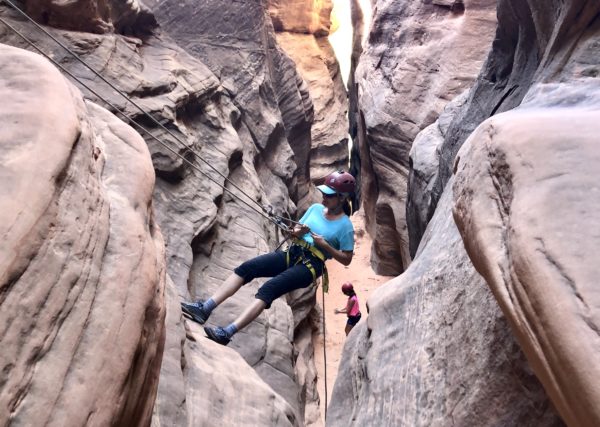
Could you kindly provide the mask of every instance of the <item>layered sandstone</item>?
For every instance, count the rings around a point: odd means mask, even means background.
[[[347,94],[333,48],[328,40],[331,23],[329,19],[332,9],[332,1],[314,2],[308,6],[305,2],[298,2],[291,5],[287,2],[269,1],[269,12],[276,31],[277,42],[294,61],[299,73],[307,84],[314,107],[314,119],[311,129],[311,139],[310,152],[304,154],[309,160],[310,177],[313,182],[321,184],[323,178],[333,170],[348,169],[349,158],[348,147]],[[303,3],[301,12],[294,14],[289,10],[299,3]],[[319,15],[323,26],[316,28],[310,24]],[[280,21],[285,16],[284,26]],[[306,19],[311,16],[312,20]]]
[[[318,1],[294,0],[268,0],[268,10],[272,20],[274,28],[278,32],[302,33],[315,35],[319,37],[329,34],[331,23],[330,17],[332,8],[331,0]]]
[[[545,2],[533,0],[521,1],[503,0],[498,3],[498,27],[493,47],[475,85],[469,92],[468,98],[448,128],[448,133],[440,150],[439,174],[434,187],[434,200],[439,197],[452,173],[456,154],[464,142],[481,123],[490,116],[516,108],[522,103],[525,97],[534,98],[539,105],[550,106],[560,103],[576,106],[580,103],[578,91],[570,90],[570,82],[592,81],[598,74],[598,63],[596,52],[598,37],[597,23],[600,4],[584,0],[557,1]],[[578,94],[572,99],[562,95],[563,87],[566,94],[572,92]],[[585,93],[585,88],[580,90]]]
[[[335,170],[347,170],[349,162],[347,108],[346,92],[334,52],[326,37],[317,38],[312,35],[303,35],[286,32],[277,34],[277,41],[296,63],[298,71],[306,82],[314,105],[314,122],[311,128],[311,146],[308,155],[311,181],[320,184],[325,176]]]
[[[409,231],[410,243],[409,247],[412,253],[416,252],[418,245],[430,219],[435,211],[437,204],[436,184],[438,183],[439,175],[441,150],[453,119],[468,100],[468,92],[467,90],[447,104],[437,120],[419,133],[413,142],[409,155],[410,172],[408,181],[407,220]]]
[[[454,189],[456,204],[454,215],[472,262],[487,281],[530,363],[562,417],[570,425],[596,425],[598,421],[598,387],[594,380],[598,367],[594,356],[598,349],[597,335],[599,302],[596,297],[594,262],[589,258],[597,246],[595,230],[597,226],[588,212],[594,211],[597,198],[582,194],[582,188],[593,188],[598,151],[594,145],[600,100],[596,78],[600,66],[596,53],[599,39],[598,22],[600,7],[596,2],[576,1],[547,3],[535,1],[520,2],[505,0],[498,4],[499,26],[493,48],[479,78],[449,126],[445,126],[443,143],[438,145],[439,166],[430,195],[434,205],[453,172],[457,173]],[[504,112],[482,123],[486,118]]]
[[[3,351],[0,424],[148,424],[155,396],[153,425],[238,425],[319,425],[310,339],[314,290],[299,291],[277,302],[224,348],[206,340],[199,326],[181,319],[179,301],[211,294],[239,261],[273,248],[279,237],[272,225],[252,208],[270,204],[277,213],[293,215],[311,201],[314,132],[339,126],[321,113],[342,98],[334,85],[318,90],[336,92],[330,98],[311,96],[312,71],[319,83],[337,78],[331,61],[298,62],[302,76],[278,44],[264,2],[151,2],[156,20],[134,2],[127,2],[127,25],[116,18],[114,3],[89,2],[74,15],[65,2],[26,2],[39,20],[62,29],[53,31],[169,129],[157,125],[3,5],[0,14],[112,103],[109,110],[122,109],[196,166],[192,166],[144,132],[148,149],[129,126],[78,94],[45,60],[2,46],[0,72],[5,93],[0,145],[5,147],[3,222],[0,295]],[[549,395],[563,418],[571,425],[598,425],[597,354],[598,306],[595,287],[596,199],[581,193],[583,187],[594,195],[597,155],[593,140],[598,131],[597,57],[599,4],[581,1],[500,0],[497,39],[476,87],[466,93],[491,37],[492,2],[434,0],[428,4],[380,2],[363,63],[359,68],[357,126],[362,165],[362,197],[376,242],[374,261],[380,271],[402,272],[409,262],[402,189],[412,161],[417,243],[425,232],[414,262],[403,275],[384,286],[369,301],[369,316],[350,336],[327,418],[331,425],[491,425],[562,425],[545,396]],[[304,8],[297,23],[280,13],[273,21],[283,44],[296,31],[300,46],[323,49],[318,37],[327,29],[320,1],[318,13]],[[226,324],[250,302],[259,284],[248,285],[212,315],[211,324]],[[450,216],[453,203],[448,184],[460,145],[485,118],[524,103],[517,111],[487,121],[464,147],[457,165],[455,214],[467,251]],[[0,42],[26,47],[24,42],[0,25]],[[245,205],[220,186],[240,195],[233,182],[249,195]],[[161,237],[158,223],[166,240],[166,294]],[[163,339],[165,348],[157,394],[157,378]],[[492,287],[491,293],[470,262]],[[157,178],[154,189],[150,155]]]
[[[360,119],[357,90],[355,90],[356,84],[356,71],[362,51],[362,45],[365,34],[367,34],[370,23],[370,17],[367,11],[363,11],[359,0],[351,0],[350,3],[351,20],[353,29],[352,40],[352,48],[350,62],[350,73],[347,84],[348,94],[348,129],[349,135],[352,141],[350,165],[350,173],[356,178],[355,204],[358,210],[360,207],[360,201],[362,198],[362,179],[360,174],[361,168],[360,150],[359,147],[365,144],[364,140],[364,136],[358,133],[359,128],[358,123]]]
[[[502,1],[499,5],[499,27],[492,51],[474,88],[453,100],[436,122],[419,134],[411,150],[413,205],[429,223],[412,264],[404,274],[383,287],[369,301],[368,324],[357,327],[349,338],[328,415],[330,425],[358,425],[373,422],[384,425],[447,425],[449,419],[457,425],[563,425],[559,416],[570,425],[594,425],[598,424],[596,370],[598,303],[593,278],[596,273],[593,260],[597,226],[591,217],[597,200],[582,193],[580,188],[594,188],[597,149],[593,143],[598,115],[597,60],[593,54],[596,43],[598,5],[585,2],[556,3],[551,10],[540,3]],[[485,122],[454,157],[465,138],[487,116],[522,104],[518,109]],[[452,207],[461,236],[450,217]],[[457,181],[448,183],[455,166]],[[453,186],[455,202],[448,186]]]
[[[162,30],[156,29],[154,24],[141,20],[123,36],[116,30],[97,34],[49,29],[162,124],[163,128],[121,97],[29,24],[13,19],[16,15],[7,8],[0,8],[0,12],[41,47],[112,104],[111,109],[123,110],[168,147],[164,146],[136,125],[146,139],[157,175],[154,197],[157,220],[165,237],[168,278],[167,333],[163,367],[152,423],[172,426],[184,420],[201,420],[204,408],[230,397],[225,389],[218,389],[219,375],[207,376],[207,371],[219,371],[217,362],[236,350],[243,356],[236,359],[232,390],[244,390],[249,399],[244,406],[234,405],[224,408],[232,417],[256,410],[253,394],[260,390],[268,401],[277,400],[275,419],[287,420],[292,425],[304,424],[306,401],[317,405],[318,395],[306,385],[315,384],[314,370],[296,371],[296,359],[301,351],[294,347],[295,328],[304,320],[294,316],[290,307],[301,307],[297,312],[306,314],[314,300],[314,290],[279,301],[236,339],[229,348],[223,348],[205,339],[203,333],[187,335],[203,350],[187,349],[185,323],[181,318],[178,302],[208,295],[241,260],[262,253],[275,246],[279,237],[275,227],[259,213],[265,204],[280,214],[291,215],[310,202],[308,157],[299,163],[295,152],[310,152],[310,127],[313,117],[312,103],[304,82],[295,70],[294,64],[277,45],[268,15],[262,2],[234,3],[226,10],[220,2],[191,3],[187,5],[163,3],[154,5]],[[229,322],[253,296],[259,284],[251,284],[215,313],[214,322]],[[2,42],[24,46],[23,41],[4,29],[0,36]],[[214,356],[203,368],[194,352],[211,352]],[[206,389],[221,391],[204,396],[200,403],[194,395]],[[243,197],[233,183],[249,196],[241,201],[236,196]],[[61,28],[71,28],[68,23],[57,25]],[[168,26],[172,18],[178,25]],[[87,95],[101,103],[94,94]]]
[[[163,294],[165,278],[164,244],[154,217],[152,198],[155,177],[146,143],[134,130],[102,108],[90,102],[84,102],[80,94],[49,62],[37,55],[0,44],[0,94],[3,100],[0,110],[0,144],[3,187],[1,192],[0,305],[1,340],[0,425],[125,425],[149,423],[156,394],[165,335]]]
[[[296,71],[294,64],[277,45],[271,23],[262,2],[233,2],[226,8],[218,1],[184,3],[168,1],[155,3],[154,12],[160,25],[177,43],[218,77],[223,97],[209,108],[215,112],[204,114],[205,108],[194,110],[188,119],[200,139],[200,145],[210,161],[249,196],[245,201],[256,208],[253,201],[273,206],[278,213],[292,215],[303,209],[311,203],[309,159],[310,145],[310,126],[313,119],[313,106],[305,83]],[[182,239],[179,253],[186,252],[186,258],[178,267],[175,280],[183,299],[204,298],[211,294],[242,260],[264,253],[275,246],[278,238],[274,227],[252,209],[219,189],[201,182],[185,180],[175,188],[169,184],[164,185],[166,197],[179,205],[184,199],[193,202],[176,216],[188,224],[190,216],[203,215],[201,221],[188,230],[193,233]],[[229,346],[242,355],[247,367],[252,367],[273,391],[284,398],[293,413],[293,423],[304,424],[306,401],[317,404],[314,392],[302,385],[314,383],[314,377],[302,380],[303,374],[296,371],[296,356],[303,353],[294,346],[295,328],[301,323],[294,319],[290,306],[296,303],[293,295],[290,300],[281,299],[238,335]],[[254,297],[260,282],[248,285],[216,311],[210,320],[212,324],[226,324],[232,321]],[[217,359],[227,357],[229,350],[208,342],[210,351],[217,353]],[[211,196],[209,203],[199,203],[198,196],[204,187]],[[200,383],[189,381],[187,394],[201,387]],[[188,414],[196,413],[202,409],[188,405]],[[210,397],[215,403],[224,397],[221,393]],[[315,299],[313,289],[308,296],[308,303]],[[240,193],[227,183],[235,195]],[[182,233],[177,226],[174,236]],[[229,411],[241,411],[236,406]]]
[[[91,32],[100,34],[113,32],[124,33],[138,32],[143,29],[156,26],[156,22],[150,11],[139,0],[129,0],[125,2],[117,0],[76,0],[67,2],[54,0],[27,0],[23,2],[25,12],[39,23],[57,28],[75,31]]]
[[[358,95],[357,130],[361,169],[361,206],[365,209],[368,229],[374,241],[371,263],[379,274],[392,275],[402,273],[410,263],[409,240],[406,215],[407,181],[409,170],[409,152],[413,141],[418,133],[436,120],[446,103],[471,85],[489,49],[495,27],[496,0],[480,0],[460,2],[419,2],[380,0],[374,6],[373,23],[355,75]]]

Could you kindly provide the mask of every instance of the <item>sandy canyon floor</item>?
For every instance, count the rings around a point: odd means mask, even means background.
[[[344,331],[347,318],[345,314],[335,314],[333,310],[345,307],[348,298],[341,291],[341,285],[348,280],[353,284],[359,300],[362,317],[360,322],[365,322],[367,317],[366,303],[371,293],[379,286],[391,279],[390,277],[376,275],[370,266],[371,240],[365,229],[364,217],[361,210],[351,217],[355,230],[355,252],[353,260],[348,267],[334,261],[329,261],[327,265],[329,276],[329,291],[324,297],[327,371],[327,399],[330,399],[336,378],[346,336]],[[316,366],[318,373],[318,388],[321,400],[321,413],[324,418],[325,382],[325,370],[323,346],[323,330],[314,336]],[[322,292],[319,291],[317,301],[321,310],[323,306]]]

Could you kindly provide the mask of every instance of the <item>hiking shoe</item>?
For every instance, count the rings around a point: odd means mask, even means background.
[[[182,311],[194,320],[200,324],[204,324],[211,314],[206,312],[203,307],[203,301],[197,301],[199,302],[191,303],[181,302],[181,307]]]
[[[225,332],[224,328],[220,327],[210,328],[212,327],[204,327],[205,332],[208,338],[222,345],[227,345],[230,341],[230,336]]]

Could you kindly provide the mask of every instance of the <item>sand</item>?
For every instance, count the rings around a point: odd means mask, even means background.
[[[348,280],[352,283],[359,300],[362,317],[360,322],[366,321],[367,313],[365,304],[369,296],[377,287],[391,279],[390,277],[376,275],[370,265],[371,240],[365,229],[363,213],[359,211],[351,217],[355,230],[355,251],[351,266],[345,266],[335,261],[328,261],[327,266],[329,274],[329,292],[324,296],[327,372],[327,392],[325,394],[323,339],[322,331],[314,336],[315,354],[315,361],[318,374],[318,389],[321,400],[321,411],[323,419],[325,408],[323,404],[327,393],[327,401],[330,401],[346,336],[344,330],[347,318],[345,314],[334,314],[334,309],[344,308],[347,302],[347,297],[341,291],[341,285]],[[319,307],[323,308],[322,293],[320,291],[317,299]]]

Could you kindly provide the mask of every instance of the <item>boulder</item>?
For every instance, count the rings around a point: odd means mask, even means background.
[[[44,57],[0,44],[1,105],[0,158],[3,187],[1,192],[0,261],[0,340],[3,349],[0,358],[0,425],[124,425],[149,424],[156,395],[165,335],[163,297],[166,267],[163,240],[155,219],[152,202],[155,176],[146,143],[133,129],[99,106],[83,100],[80,93]]]
[[[527,101],[517,110],[497,115],[481,124],[459,152],[454,190],[456,199],[455,216],[469,254],[477,270],[484,276],[510,323],[533,369],[568,425],[591,426],[600,424],[600,364],[597,355],[600,350],[600,295],[597,278],[600,273],[595,252],[600,244],[600,225],[596,213],[600,207],[600,197],[596,194],[599,175],[600,148],[597,143],[600,130],[600,93],[596,82],[590,81],[588,87],[576,94],[563,85],[554,96],[563,98],[563,103],[579,100],[580,108],[531,106]],[[542,99],[547,102],[554,97],[546,90]]]

